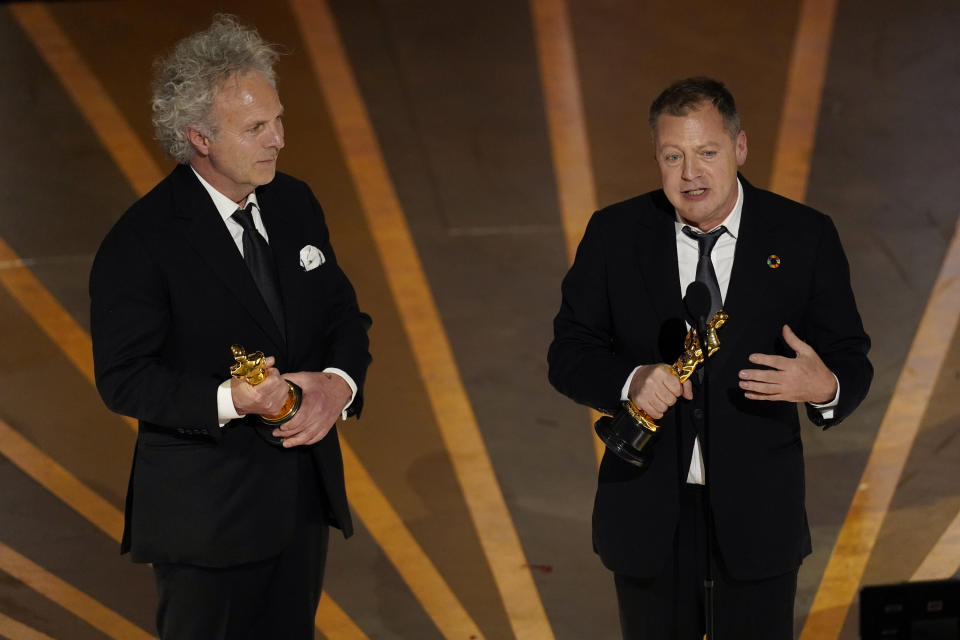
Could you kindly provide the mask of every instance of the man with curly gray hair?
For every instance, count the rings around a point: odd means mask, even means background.
[[[125,213],[103,241],[91,272],[91,322],[97,386],[109,409],[139,419],[139,430],[127,498],[121,552],[130,552],[134,561],[153,563],[159,598],[157,623],[161,639],[314,638],[313,621],[320,596],[330,525],[352,534],[336,420],[360,413],[364,376],[370,361],[367,333],[371,319],[359,310],[353,287],[337,263],[321,208],[307,185],[275,169],[285,135],[273,68],[278,51],[231,16],[217,15],[209,28],[184,39],[155,66],[153,120],[158,140],[179,165]]]

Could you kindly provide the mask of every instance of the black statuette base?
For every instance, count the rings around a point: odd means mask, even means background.
[[[658,434],[635,419],[625,407],[612,417],[608,416],[602,417],[595,423],[594,427],[597,434],[609,450],[623,460],[635,466],[642,468],[648,465],[653,455],[653,444],[658,440]]]

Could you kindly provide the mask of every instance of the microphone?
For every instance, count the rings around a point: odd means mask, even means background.
[[[688,286],[683,300],[685,308],[690,318],[691,324],[697,328],[699,334],[703,337],[707,321],[706,317],[709,313],[711,305],[711,296],[708,288],[704,283],[694,280]]]

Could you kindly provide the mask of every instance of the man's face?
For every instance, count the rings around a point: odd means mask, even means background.
[[[215,188],[235,201],[240,202],[257,187],[269,183],[274,178],[278,154],[285,144],[281,117],[283,109],[276,91],[260,72],[249,72],[229,79],[220,90],[213,102],[213,117],[219,128],[212,139],[192,130],[190,135],[197,152],[192,162],[195,169]]]
[[[712,104],[706,102],[683,116],[662,115],[658,118],[655,139],[656,159],[661,172],[663,189],[667,197],[683,220],[703,231],[708,231],[721,223],[732,210],[738,197],[737,169],[744,164],[747,154],[746,134],[741,130],[734,140],[725,125],[722,116]]]

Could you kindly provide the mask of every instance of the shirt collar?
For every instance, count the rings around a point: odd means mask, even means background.
[[[738,236],[741,219],[744,196],[742,185],[738,177],[737,181],[738,191],[738,196],[734,207],[725,219],[717,226],[724,225],[727,231],[735,240]],[[676,214],[676,234],[682,235],[682,228],[689,225],[680,218],[679,214]],[[694,229],[698,234],[700,230]]]
[[[206,181],[191,165],[191,169],[210,196],[220,215],[223,220],[228,220],[239,207],[235,202],[220,192]],[[255,191],[248,195],[246,202],[254,204],[257,210],[260,210]]]

